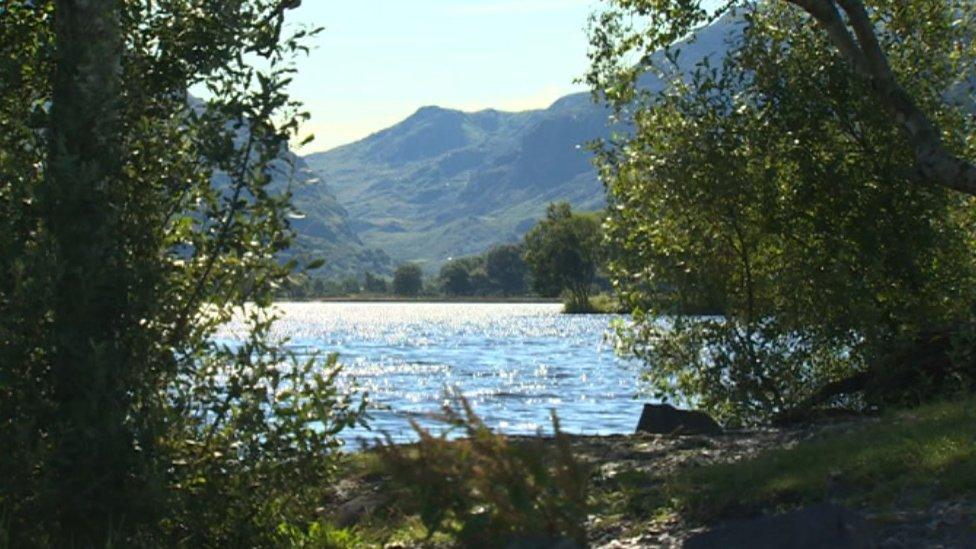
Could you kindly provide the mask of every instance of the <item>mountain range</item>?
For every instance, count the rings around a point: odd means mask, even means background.
[[[450,258],[479,253],[495,244],[516,241],[542,217],[549,202],[568,201],[578,210],[595,210],[605,206],[604,192],[585,144],[609,136],[608,110],[594,103],[586,92],[563,97],[546,109],[521,112],[485,111],[465,112],[432,106],[424,107],[400,123],[350,144],[304,157],[301,169],[315,173],[296,189],[296,202],[308,217],[295,225],[301,234],[300,246],[324,256],[336,272],[381,267],[386,254],[393,263],[418,262],[430,273]],[[680,45],[682,52],[676,70],[685,74],[705,57],[722,57],[741,20],[728,16],[700,29]],[[663,84],[649,74],[641,80],[641,87],[658,91]]]
[[[352,144],[305,158],[351,215],[351,228],[367,245],[384,250],[397,262],[412,261],[433,269],[449,258],[478,253],[494,244],[518,240],[539,218],[550,201],[568,200],[580,209],[596,209],[603,205],[603,190],[587,155],[580,147],[588,141],[605,136],[607,115],[600,109],[594,108],[586,97],[571,96],[544,110],[513,113],[488,110],[472,113],[427,106],[397,125]]]

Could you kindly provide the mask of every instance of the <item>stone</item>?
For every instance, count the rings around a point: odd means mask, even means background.
[[[637,428],[637,433],[696,435],[717,435],[722,433],[722,428],[716,421],[703,412],[695,411],[679,410],[668,404],[645,404]]]
[[[333,519],[339,527],[344,528],[351,526],[357,523],[367,516],[371,514],[377,509],[385,505],[389,500],[389,496],[379,493],[368,493],[354,498],[340,505],[336,511]]]
[[[580,544],[572,540],[565,538],[531,537],[523,537],[510,540],[504,544],[504,549],[583,549]]]
[[[860,549],[874,546],[867,522],[855,512],[833,504],[821,504],[808,507],[789,513],[743,521],[732,522],[689,538],[684,545],[685,549],[776,549],[788,547],[792,549]]]

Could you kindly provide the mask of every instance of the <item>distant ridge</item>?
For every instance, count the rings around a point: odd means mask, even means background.
[[[290,222],[299,235],[290,252],[309,259],[321,258],[326,260],[325,265],[315,274],[331,278],[350,276],[360,276],[366,271],[383,274],[389,273],[391,269],[391,259],[381,250],[369,247],[362,242],[350,223],[349,215],[317,173],[310,168],[302,158],[290,155],[292,170],[286,177],[291,183],[295,204],[303,216]],[[285,181],[286,175],[282,174],[275,177]]]
[[[348,211],[350,228],[367,247],[384,250],[395,262],[416,261],[432,272],[447,259],[480,252],[495,244],[518,240],[544,213],[548,202],[569,200],[577,210],[592,210],[604,207],[604,192],[584,144],[609,135],[607,111],[592,102],[587,92],[562,97],[546,109],[518,112],[506,112],[490,109],[470,113],[427,105],[399,123],[356,142],[305,157],[309,167],[320,175],[325,185],[305,188],[300,197],[303,204],[313,205],[319,200],[336,199]],[[686,71],[706,56],[723,56],[739,24],[736,18],[727,16],[696,32],[694,41],[683,43],[679,69]],[[647,76],[641,86],[659,90],[660,82]]]
[[[288,221],[296,231],[297,237],[290,248],[281,254],[282,259],[298,257],[306,262],[316,259],[326,259],[324,266],[316,271],[315,275],[333,279],[348,276],[359,276],[365,271],[387,275],[391,270],[391,260],[383,251],[365,246],[350,225],[348,213],[341,205],[318,174],[308,166],[305,160],[288,150],[283,150],[281,157],[270,165],[271,186],[270,190],[276,194],[291,190],[294,194],[294,202],[301,215]],[[218,188],[225,188],[232,184],[226,172],[216,171],[211,182]],[[187,100],[189,107],[199,112],[204,108],[202,100],[190,95]],[[238,139],[245,135],[245,131],[239,131]]]

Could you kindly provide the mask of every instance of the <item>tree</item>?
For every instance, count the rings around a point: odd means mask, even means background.
[[[484,258],[484,265],[485,271],[493,286],[507,296],[524,294],[526,287],[527,266],[524,261],[522,248],[518,245],[510,244],[495,246],[486,252]]]
[[[393,291],[396,295],[405,296],[415,296],[419,294],[423,287],[422,269],[417,264],[403,264],[396,269],[393,282]]]
[[[356,294],[361,291],[360,282],[354,277],[347,277],[341,281],[342,292],[348,295]]]
[[[270,341],[271,297],[299,265],[280,262],[277,255],[292,240],[287,147],[305,116],[285,92],[292,60],[310,31],[282,32],[289,1],[219,2],[202,11],[191,2],[42,1],[1,3],[0,13],[0,325],[0,482],[4,540],[16,546],[271,545],[279,523],[312,521],[310,512],[298,511],[327,480],[330,456],[339,443],[334,434],[357,417],[359,408],[334,388],[335,361],[300,360]],[[221,326],[236,316],[247,334],[241,345],[224,345],[214,337]],[[188,89],[207,89],[207,100],[189,98]]]
[[[867,81],[873,98],[879,102],[901,128],[915,154],[915,177],[919,182],[936,184],[971,195],[976,195],[976,165],[951,150],[943,141],[941,129],[920,106],[917,100],[896,75],[876,31],[877,18],[885,12],[871,5],[875,20],[862,0],[789,0],[790,3],[803,9],[821,26],[840,53],[849,63],[857,75]],[[948,19],[961,22],[972,5],[967,2],[949,1],[935,7],[944,9],[942,24]],[[972,36],[963,36],[967,42]]]
[[[143,476],[132,448],[133,428],[124,421],[131,408],[132,376],[146,349],[125,337],[133,333],[131,310],[119,296],[125,295],[130,284],[138,281],[140,265],[126,262],[122,254],[128,249],[122,218],[106,207],[114,202],[109,184],[122,181],[122,120],[117,109],[122,94],[120,19],[113,1],[97,0],[83,4],[56,0],[52,41],[55,47],[46,176],[39,182],[38,197],[58,271],[51,279],[51,351],[50,359],[52,400],[63,413],[50,430],[56,441],[50,464],[52,474],[60,479],[56,486],[62,525],[86,543],[96,538],[90,528],[105,529],[108,524],[87,524],[93,515],[121,516],[127,506],[137,505],[131,494],[119,489],[130,476]]]
[[[893,44],[887,41],[903,22],[927,9],[937,15],[928,21],[940,25],[933,31],[941,33],[938,39],[959,44],[962,52],[972,47],[970,37],[960,33],[973,6],[966,0],[951,0],[936,4],[927,0],[893,3],[882,0],[777,0],[778,4],[798,8],[809,16],[809,26],[818,25],[836,50],[848,63],[854,74],[866,83],[865,90],[890,116],[889,125],[900,128],[913,153],[912,179],[923,184],[937,185],[976,196],[976,165],[968,157],[973,155],[943,141],[943,127],[934,119],[916,90],[911,89],[913,80],[900,76],[890,57]],[[667,47],[698,25],[717,18],[700,8],[700,3],[683,0],[644,0],[622,2],[615,0],[624,10],[650,18],[649,27],[659,27],[627,45],[650,52]],[[600,25],[603,30],[621,31],[619,13],[612,10],[605,14]],[[747,0],[726,0],[717,12],[751,6]],[[593,41],[605,45],[617,39],[598,30]],[[896,26],[884,31],[884,25],[894,21]],[[596,64],[603,64],[608,58],[596,58]]]
[[[468,269],[466,265],[459,261],[450,261],[441,268],[439,278],[442,290],[449,295],[471,295],[473,290]]]
[[[315,297],[321,297],[326,295],[326,286],[325,281],[321,278],[315,278],[312,284],[312,292]]]
[[[569,203],[554,203],[549,205],[546,217],[527,233],[524,240],[525,260],[531,271],[534,290],[545,296],[557,296],[564,292],[568,293],[571,306],[588,306],[590,287],[595,277],[600,237],[600,226],[590,217],[573,214]]]
[[[483,296],[490,296],[493,292],[493,285],[491,281],[488,277],[483,268],[480,267],[470,271],[470,281],[474,295]]]
[[[860,78],[801,13],[782,2],[763,3],[738,15],[747,23],[728,57],[716,65],[706,61],[690,76],[668,79],[665,91],[655,95],[636,85],[638,72],[652,70],[666,78],[681,46],[667,47],[706,14],[683,2],[620,2],[598,22],[592,36],[597,51],[589,80],[605,100],[634,126],[633,134],[601,145],[598,162],[609,193],[608,237],[616,250],[610,265],[617,292],[637,311],[629,339],[633,351],[648,362],[651,386],[662,396],[690,400],[734,422],[755,422],[788,415],[840,387],[869,388],[864,379],[881,379],[894,350],[966,321],[974,285],[972,202],[927,175],[929,184],[919,184],[917,143],[892,121],[892,111],[874,95],[877,83]],[[907,10],[888,3],[872,4],[874,16],[886,22],[876,30],[900,81],[912,82],[911,95],[944,130],[950,150],[972,150],[965,137],[973,132],[958,106],[944,101],[972,65],[974,51],[959,51],[960,39],[974,34],[972,8],[939,1],[915,0]],[[722,295],[724,319],[685,315],[687,303]],[[643,9],[648,27],[627,28],[621,15]],[[858,398],[880,405],[873,390],[862,392]],[[646,62],[638,67],[627,66],[635,54]],[[844,393],[842,403],[859,401]],[[665,56],[651,53],[666,46]]]
[[[378,277],[367,271],[364,276],[364,283],[363,287],[366,292],[377,294],[385,294],[388,290],[388,285],[385,279]]]

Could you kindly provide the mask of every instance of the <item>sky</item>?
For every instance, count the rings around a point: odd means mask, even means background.
[[[491,108],[514,111],[549,107],[558,97],[586,89],[573,81],[585,74],[587,67],[587,18],[601,3],[597,0],[304,0],[301,7],[289,13],[291,23],[325,27],[325,31],[313,40],[311,54],[298,60],[298,72],[290,91],[294,97],[302,101],[313,117],[303,130],[316,136],[314,141],[299,152],[308,153],[323,150],[354,141],[399,122],[423,106],[432,105],[469,111]]]

